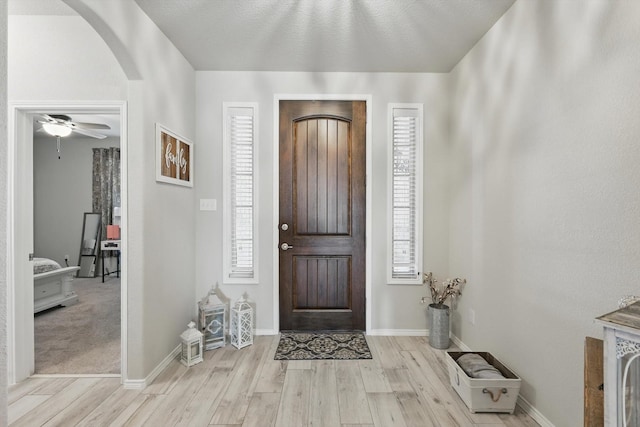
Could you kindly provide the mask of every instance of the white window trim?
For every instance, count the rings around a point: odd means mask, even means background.
[[[258,186],[258,128],[259,118],[258,103],[252,102],[223,102],[223,284],[259,284],[259,279],[258,275],[259,269],[258,249],[259,245],[258,238]],[[253,114],[253,277],[231,277],[231,232],[232,228],[231,195],[231,159],[229,117],[229,111],[233,108],[253,108]]]
[[[423,212],[424,208],[423,201],[423,162],[424,164],[423,149],[424,142],[423,135],[424,118],[423,115],[423,104],[419,103],[389,103],[388,108],[388,168],[387,181],[388,187],[387,200],[387,283],[395,285],[397,284],[406,285],[422,285],[423,261]],[[417,145],[416,146],[416,208],[415,229],[416,243],[415,254],[417,273],[415,279],[405,278],[394,278],[392,269],[393,257],[393,160],[394,156],[393,143],[393,125],[394,111],[397,109],[413,109],[417,111],[418,122],[416,132]]]

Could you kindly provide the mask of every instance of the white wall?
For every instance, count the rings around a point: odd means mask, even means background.
[[[119,147],[119,138],[109,138],[102,140],[90,138],[61,138],[61,156],[58,160],[55,137],[39,137],[34,139],[34,256],[53,259],[64,266],[64,256],[69,255],[69,265],[78,265],[84,213],[92,211],[93,148]]]
[[[471,347],[491,351],[523,377],[523,395],[558,427],[580,424],[583,402],[566,396],[582,396],[582,352],[584,335],[602,335],[591,319],[614,308],[620,295],[640,292],[635,284],[640,248],[639,144],[640,86],[636,85],[639,68],[640,3],[625,1],[552,2],[519,0],[453,71],[450,93],[448,75],[416,74],[195,72],[132,0],[105,5],[96,0],[78,0],[106,23],[133,58],[143,80],[129,83],[94,32],[79,17],[10,17],[9,73],[10,99],[129,99],[130,114],[130,174],[131,282],[129,315],[132,326],[130,362],[133,378],[145,377],[177,342],[176,337],[195,310],[195,301],[216,282],[221,282],[222,179],[221,175],[222,101],[258,101],[260,106],[260,285],[222,287],[234,299],[246,290],[258,305],[258,329],[273,329],[273,191],[273,94],[278,93],[352,93],[373,95],[373,230],[384,230],[386,223],[386,106],[388,102],[425,102],[425,204],[426,268],[440,275],[466,276],[468,284],[454,316],[454,332]],[[424,308],[417,303],[425,288],[385,285],[385,233],[373,232],[373,329],[424,329]],[[195,141],[196,186],[193,190],[155,183],[153,125],[157,121]],[[39,55],[44,41],[80,49],[96,61],[56,62]],[[217,212],[194,212],[198,198],[217,198]],[[451,136],[448,132],[448,96],[452,95]],[[469,308],[476,310],[476,325],[468,323]],[[449,200],[451,225],[446,228]]]
[[[179,344],[179,335],[195,315],[195,248],[193,243],[196,232],[195,219],[194,189],[155,182],[155,123],[161,123],[173,131],[193,141],[195,156],[199,155],[199,144],[193,137],[195,133],[195,73],[188,62],[133,0],[106,2],[99,0],[63,0],[89,22],[111,48],[128,77],[127,94],[129,119],[128,134],[129,185],[128,210],[128,311],[129,337],[128,361],[129,379],[143,379]]]
[[[6,279],[7,259],[7,244],[0,245],[0,425],[8,425],[7,418],[7,318],[7,283]],[[0,105],[7,105],[7,0],[0,0],[0,82],[4,82],[0,85]],[[3,172],[0,176],[0,224],[6,224],[8,215],[7,192],[7,174]],[[8,171],[8,143],[0,143],[0,170]],[[7,108],[0,108],[0,135],[7,135]],[[3,225],[0,229],[0,242],[7,242],[7,227]]]
[[[8,73],[9,101],[20,103],[36,103],[42,100],[52,104],[59,100],[63,103],[103,101],[124,101],[127,96],[127,84],[124,73],[106,45],[82,18],[75,16],[13,16],[9,18],[8,37]],[[33,369],[33,344],[32,340],[33,318],[29,311],[32,289],[12,286],[16,291],[12,296],[15,303],[14,318],[15,344],[10,350],[18,352],[17,358],[12,361],[12,380],[22,381]],[[25,215],[16,218],[14,231],[17,235],[15,245],[19,255],[25,249],[32,253],[32,239],[20,233],[29,234],[30,230],[20,228]],[[66,59],[54,58],[52,52],[74,52],[74,55],[67,55]],[[22,166],[14,171],[19,177],[18,186],[27,181],[20,175],[25,170]],[[31,144],[31,135],[24,134],[19,142]],[[18,284],[22,270],[14,272]],[[19,199],[21,193],[16,193],[17,206],[22,206]],[[22,113],[20,123],[29,121]],[[20,132],[27,132],[27,128],[20,125]],[[31,133],[32,125],[27,127]]]
[[[128,122],[128,225],[127,229],[128,305],[128,379],[143,379],[179,344],[178,336],[195,313],[194,274],[194,189],[155,183],[155,123],[159,122],[192,140],[195,132],[194,72],[186,60],[132,0],[109,2],[90,0],[65,0],[80,16],[10,16],[9,78],[10,100],[127,100]],[[74,52],[61,58],[52,58],[50,52]]]
[[[8,93],[11,102],[54,100],[66,101],[123,100],[127,98],[127,87],[124,73],[107,46],[85,20],[78,16],[11,15],[8,19],[9,46]],[[49,186],[55,189],[64,203],[47,203],[57,212],[64,206],[77,205],[74,201],[78,191],[89,192],[87,202],[77,207],[78,212],[75,217],[61,213],[56,219],[57,227],[52,228],[61,232],[62,247],[49,257],[64,265],[64,254],[70,254],[70,265],[75,265],[78,259],[80,234],[82,229],[82,212],[91,211],[91,149],[88,160],[89,174],[86,180],[71,179],[71,174],[81,171],[83,163],[76,163],[75,154],[76,139],[62,139],[62,145],[67,151],[57,163],[43,162],[44,158],[54,158],[55,142],[44,145],[37,137],[34,141],[34,203],[38,204],[42,190]],[[43,240],[43,234],[35,235],[35,255],[51,254],[50,244]],[[43,211],[35,207],[34,218],[34,231],[50,228],[43,217]],[[59,55],[60,52],[73,52],[73,55]],[[50,174],[57,165],[58,170],[54,176]]]
[[[257,329],[274,330],[273,252],[277,242],[273,242],[273,231],[277,221],[274,217],[274,194],[279,190],[273,180],[274,136],[274,94],[372,94],[372,136],[373,170],[367,172],[372,174],[373,192],[373,230],[369,238],[372,243],[372,330],[397,329],[426,330],[425,307],[418,302],[426,290],[421,286],[386,285],[386,210],[387,138],[387,104],[393,102],[424,103],[425,119],[425,267],[444,276],[448,270],[447,186],[446,182],[447,136],[447,75],[440,74],[238,72],[197,72],[196,90],[197,131],[196,198],[213,198],[218,200],[218,211],[197,212],[196,259],[197,296],[204,296],[210,287],[219,283],[224,293],[235,301],[245,290],[257,304]],[[258,194],[259,228],[259,285],[223,285],[222,270],[222,105],[224,101],[254,101],[259,103],[258,155],[259,163]]]
[[[640,2],[587,0],[581,2],[519,1],[509,10],[452,72],[452,93],[450,270],[468,278],[468,285],[456,312],[455,334],[472,348],[490,351],[523,377],[522,395],[557,426],[580,426],[583,412],[583,343],[585,336],[601,337],[601,329],[592,319],[616,308],[616,302],[624,294],[638,294],[638,263],[640,259],[640,167],[640,86],[637,79],[640,74]],[[469,309],[476,310],[476,325],[469,323]]]
[[[127,95],[126,79],[122,70],[105,43],[82,17],[72,16],[10,15],[9,20],[9,76],[9,91],[9,101],[39,100],[125,100]]]

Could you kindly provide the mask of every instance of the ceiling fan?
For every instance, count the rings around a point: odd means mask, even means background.
[[[109,125],[97,123],[86,123],[73,121],[70,116],[62,114],[42,114],[38,122],[42,124],[42,130],[51,135],[57,137],[57,144],[58,158],[60,158],[60,137],[67,137],[73,132],[94,138],[101,139],[106,138],[106,135],[94,131],[111,129]]]
[[[61,114],[42,114],[41,119],[37,121],[42,124],[45,131],[51,135],[63,137],[67,136],[72,132],[76,132],[94,138],[103,139],[107,136],[94,131],[95,130],[105,130],[110,129],[109,125],[97,123],[86,123],[73,121],[70,116]]]

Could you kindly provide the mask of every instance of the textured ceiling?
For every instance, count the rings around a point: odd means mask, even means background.
[[[178,48],[196,70],[292,71],[449,72],[516,0],[226,0],[135,0],[140,6]]]
[[[197,70],[260,71],[312,71],[407,72],[449,72],[516,0],[135,0]],[[75,11],[60,0],[9,0],[9,14],[74,15]]]

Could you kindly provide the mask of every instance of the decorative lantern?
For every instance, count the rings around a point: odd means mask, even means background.
[[[180,335],[182,345],[181,362],[188,367],[203,361],[203,334],[195,328],[196,324],[192,321],[188,325],[188,329]]]
[[[204,335],[204,349],[209,350],[225,346],[226,312],[226,304],[224,304],[212,289],[206,297],[198,303],[199,309],[199,322],[200,329]]]
[[[231,319],[230,336],[231,344],[237,348],[240,349],[246,346],[253,344],[253,310],[251,306],[243,295],[236,303],[231,310]]]

